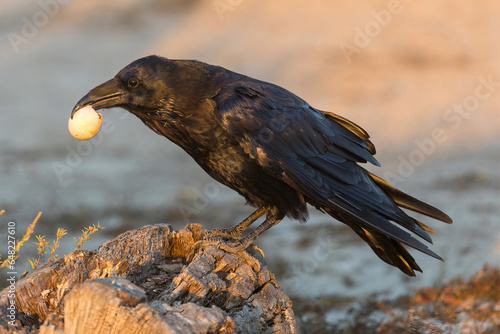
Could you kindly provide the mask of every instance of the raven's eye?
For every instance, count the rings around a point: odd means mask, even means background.
[[[137,87],[139,83],[139,81],[135,78],[130,78],[128,81],[128,86],[131,88]]]

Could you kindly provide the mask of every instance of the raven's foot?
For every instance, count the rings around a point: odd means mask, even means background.
[[[242,239],[242,235],[250,225],[256,221],[259,218],[267,211],[267,207],[261,207],[258,209],[248,217],[240,223],[232,227],[223,229],[215,229],[210,232],[210,237],[220,236],[225,237],[231,239]]]
[[[221,238],[213,237],[211,237],[201,240],[195,243],[192,248],[192,252],[187,260],[189,261],[195,256],[197,252],[211,246],[215,246],[218,248],[230,253],[238,255],[241,257],[257,272],[260,270],[260,264],[259,260],[249,253],[248,254],[247,248],[251,247],[254,251],[258,251],[263,257],[265,256],[263,251],[258,247],[254,245],[248,244],[243,240],[239,239],[225,240]]]
[[[260,263],[256,258],[247,252],[247,248],[251,246],[253,249],[258,251],[264,258],[264,252],[258,247],[252,244],[261,234],[273,226],[279,223],[284,216],[284,213],[279,212],[275,209],[268,213],[265,221],[254,230],[242,238],[242,233],[257,219],[265,213],[267,209],[264,206],[255,211],[252,215],[239,224],[229,229],[216,229],[208,233],[204,239],[195,243],[192,248],[193,250],[188,259],[192,259],[198,250],[213,246],[231,253],[241,256],[256,271],[260,271]],[[224,237],[228,238],[230,240],[224,240]]]

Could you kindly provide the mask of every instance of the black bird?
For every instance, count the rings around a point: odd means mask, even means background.
[[[395,266],[408,275],[415,276],[414,270],[422,271],[402,243],[440,260],[441,258],[415,237],[433,243],[427,232],[434,232],[431,228],[411,217],[400,208],[405,208],[448,223],[453,222],[445,213],[400,191],[358,164],[368,162],[380,166],[374,157],[375,148],[365,130],[339,115],[314,108],[298,96],[279,86],[194,60],[172,60],[157,56],[150,56],[136,60],[124,68],[112,79],[94,88],[78,102],[71,115],[86,105],[96,109],[122,107],[140,118],[149,128],[183,148],[211,177],[241,194],[257,210],[241,223],[231,228],[213,230],[207,244],[216,243],[225,250],[243,255],[250,261],[245,249],[265,231],[278,223],[286,216],[303,221],[308,218],[307,203],[351,227],[383,261]],[[252,232],[242,238],[242,233],[255,221],[265,214],[266,220]],[[224,241],[213,241],[215,236],[229,237]]]

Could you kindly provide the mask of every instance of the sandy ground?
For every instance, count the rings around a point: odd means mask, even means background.
[[[88,142],[78,142],[67,132],[67,120],[74,104],[90,89],[115,75],[117,71],[138,57],[156,53],[171,58],[199,59],[278,84],[300,95],[316,108],[334,111],[358,123],[371,134],[382,168],[369,168],[405,191],[441,208],[455,220],[453,225],[429,222],[436,231],[433,249],[447,261],[440,262],[413,252],[424,272],[411,279],[382,262],[344,226],[312,210],[308,224],[287,220],[268,232],[258,241],[278,279],[291,297],[315,300],[317,296],[394,298],[423,286],[438,285],[456,276],[468,277],[486,262],[499,266],[500,57],[498,1],[483,1],[480,6],[466,1],[338,1],[334,2],[316,1],[138,1],[32,1],[1,2],[0,7],[0,125],[0,209],[6,209],[0,225],[15,219],[21,234],[39,211],[44,211],[36,232],[51,237],[60,226],[73,233],[98,221],[108,228],[86,246],[91,249],[124,230],[151,223],[168,222],[179,228],[190,222],[202,223],[206,228],[229,226],[252,212],[238,195],[213,183],[182,150],[145,128],[140,121],[120,110],[110,110],[103,115],[111,124],[111,130]],[[68,253],[75,247],[69,237],[60,253]],[[6,231],[0,229],[0,238],[6,238]]]

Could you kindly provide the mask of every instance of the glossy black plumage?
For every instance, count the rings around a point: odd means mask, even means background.
[[[411,256],[400,244],[405,244],[436,258],[441,259],[416,237],[431,242],[428,232],[430,228],[406,214],[400,207],[409,209],[448,223],[452,221],[447,215],[435,208],[401,192],[358,165],[367,162],[380,165],[374,157],[375,149],[364,129],[338,115],[313,108],[301,98],[281,87],[229,71],[223,68],[189,60],[170,60],[155,55],[137,60],[119,72],[115,78],[91,90],[75,107],[74,112],[87,104],[97,108],[123,107],[137,116],[151,129],[176,143],[192,156],[201,167],[215,179],[240,193],[255,207],[267,207],[267,217],[275,217],[274,225],[285,215],[304,221],[307,219],[307,202],[351,227],[374,251],[383,261],[396,266],[409,275],[420,269]]]

